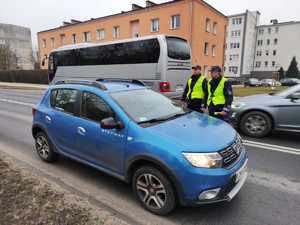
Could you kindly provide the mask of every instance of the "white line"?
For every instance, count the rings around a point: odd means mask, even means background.
[[[8,99],[4,99],[0,98],[0,101],[3,102],[15,104],[19,104],[20,105],[32,107],[36,105],[35,104],[22,102]]]
[[[259,143],[254,143],[256,144],[250,143],[246,143],[248,142],[244,141],[244,145],[252,147],[274,151],[286,153],[290,154],[299,155],[300,157],[300,153],[298,149],[291,150],[287,150],[283,148],[280,148],[280,146],[271,145],[271,146],[262,145]],[[293,149],[292,147],[291,149]]]
[[[247,143],[260,145],[269,147],[278,148],[290,151],[293,151],[300,152],[300,149],[289,147],[276,145],[264,143],[251,141],[247,140],[243,140],[244,143]]]

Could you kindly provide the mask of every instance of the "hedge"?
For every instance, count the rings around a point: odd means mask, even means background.
[[[9,71],[0,71],[0,82],[8,82],[23,83],[42,84],[48,84],[48,71],[46,70],[11,70]]]

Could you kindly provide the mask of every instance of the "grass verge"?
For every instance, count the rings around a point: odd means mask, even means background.
[[[25,225],[76,225],[121,224],[126,224],[114,217],[110,213],[103,210],[96,209],[86,201],[83,200],[78,197],[65,192],[52,184],[48,183],[43,179],[38,179],[20,169],[14,167],[12,163],[7,161],[6,159],[0,158],[0,225]]]
[[[279,91],[284,90],[288,87],[281,87],[283,86],[278,87],[277,86],[275,90],[270,89],[272,88],[270,87],[244,87],[236,86],[238,87],[233,87],[233,90],[234,96],[240,97],[252,95],[259,94],[270,93]]]

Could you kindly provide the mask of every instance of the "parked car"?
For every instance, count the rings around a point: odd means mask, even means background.
[[[274,130],[285,130],[300,131],[300,85],[297,85],[278,93],[274,94],[263,94],[250,96],[246,97],[242,97],[235,101],[232,108],[233,112],[231,117],[234,124],[246,135],[252,137],[263,137],[267,135]]]
[[[276,79],[265,79],[261,80],[261,86],[267,87],[276,86],[281,86],[281,83],[280,82],[275,80]]]
[[[165,96],[146,87],[140,81],[116,81],[103,80],[99,81],[65,81],[49,87],[41,101],[33,110],[33,123],[32,132],[37,153],[41,159],[47,162],[54,162],[60,154],[96,168],[115,177],[132,184],[133,190],[138,199],[145,208],[155,214],[164,215],[173,210],[177,203],[185,206],[227,201],[231,200],[239,191],[245,182],[247,175],[247,155],[240,136],[230,125],[220,120],[183,108]]]
[[[241,85],[242,83],[239,79],[235,78],[228,78],[228,82],[229,80],[231,84],[234,85]]]
[[[261,86],[261,83],[258,79],[254,78],[250,78],[244,82],[244,86],[247,87],[256,87]]]
[[[293,86],[299,84],[300,84],[300,80],[296,78],[283,78],[285,79],[281,79],[280,82],[282,85],[283,86]]]

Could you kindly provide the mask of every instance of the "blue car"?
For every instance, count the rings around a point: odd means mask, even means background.
[[[239,191],[247,179],[247,155],[240,136],[231,126],[220,120],[184,108],[179,104],[145,86],[137,80],[102,80],[95,81],[65,81],[49,87],[41,101],[33,110],[33,120],[32,133],[35,140],[36,151],[41,159],[46,162],[54,162],[60,154],[93,167],[131,184],[137,198],[146,209],[153,213],[160,215],[165,215],[172,211],[178,203],[183,206],[196,206],[202,204],[230,201]]]

